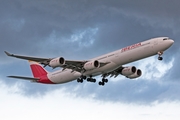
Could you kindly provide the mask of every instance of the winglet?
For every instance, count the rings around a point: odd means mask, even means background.
[[[10,52],[4,51],[7,56],[13,56],[13,54],[8,53]]]

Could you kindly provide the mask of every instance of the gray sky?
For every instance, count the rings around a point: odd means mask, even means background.
[[[134,1],[126,0],[102,0],[80,0],[76,1],[70,0],[41,0],[37,1],[33,0],[29,1],[25,0],[0,0],[0,11],[0,67],[0,82],[7,87],[7,91],[17,85],[22,92],[15,93],[27,98],[45,97],[49,93],[58,90],[66,91],[64,96],[70,99],[81,99],[82,101],[89,98],[95,101],[106,103],[108,102],[125,104],[146,105],[144,106],[152,105],[156,102],[159,104],[163,104],[167,102],[176,102],[179,106],[180,96],[179,67],[180,51],[179,47],[180,23],[180,7],[179,9],[180,1],[176,0],[153,0],[149,1],[139,0]],[[97,84],[87,83],[79,84],[75,81],[70,83],[59,85],[47,85],[33,84],[26,81],[16,80],[6,78],[7,75],[18,75],[31,76],[31,72],[26,61],[16,59],[7,57],[4,53],[4,50],[18,54],[43,57],[55,57],[62,56],[67,59],[81,60],[88,59],[107,53],[138,42],[160,36],[167,36],[175,40],[174,45],[163,54],[164,60],[161,62],[157,60],[157,56],[146,59],[131,64],[143,70],[143,76],[134,81],[121,76],[115,79],[110,79],[109,83],[102,87],[98,86]],[[102,78],[97,77],[97,81]],[[74,96],[69,98],[69,94]]]

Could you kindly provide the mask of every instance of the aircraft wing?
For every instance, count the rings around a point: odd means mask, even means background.
[[[113,71],[110,72],[102,75],[102,76],[107,77],[108,76],[116,78],[121,72],[123,68],[121,65],[120,67],[119,67]]]
[[[83,72],[84,68],[83,67],[86,62],[88,62],[88,60],[80,61],[70,60],[66,60],[65,64],[59,67],[62,67],[64,69],[72,69],[72,71],[74,71]],[[8,56],[17,58],[27,60],[39,62],[41,64],[45,66],[43,67],[46,67],[52,59],[55,59],[53,58],[42,58],[38,57],[24,56],[20,55],[12,54],[6,51],[4,51],[6,54]],[[109,63],[110,62],[104,63],[100,62],[100,67],[101,67]]]
[[[72,60],[74,61],[70,60],[66,60],[66,64],[62,66],[61,67],[65,69],[68,68],[68,69],[72,69],[72,71],[84,72],[84,64],[89,61],[76,61]],[[108,64],[109,63],[111,62],[108,62],[104,63],[100,62],[100,67],[101,67]]]
[[[41,58],[37,57],[25,56],[12,54],[6,51],[3,52],[5,52],[7,56],[14,57],[21,59],[34,61],[38,62],[44,65],[48,64],[48,62],[53,58]]]
[[[4,51],[6,54],[8,56],[17,58],[27,60],[38,62],[46,66],[50,63],[49,62],[54,58],[43,58],[39,57],[25,56],[20,55],[12,54],[6,51]],[[75,67],[76,65],[77,68],[83,66],[81,65],[85,65],[83,64],[87,62],[88,61],[76,61],[66,60],[66,64],[61,67],[65,68],[69,68],[70,69]]]

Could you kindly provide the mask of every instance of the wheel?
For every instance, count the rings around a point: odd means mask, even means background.
[[[162,57],[158,57],[158,61],[159,59],[160,61],[164,59]]]
[[[104,86],[105,84],[103,81],[101,85]]]
[[[77,82],[80,82],[80,79],[78,77]]]
[[[83,83],[83,79],[80,79],[80,82]]]
[[[99,85],[102,85],[102,83],[103,82],[99,81]]]
[[[86,76],[82,76],[82,77],[85,81],[86,77]]]
[[[96,81],[96,79],[91,79],[93,80],[91,81],[95,83]]]
[[[103,78],[102,81],[103,82],[107,83],[108,81],[108,79]]]
[[[87,78],[88,83],[90,80],[91,82],[91,78]]]

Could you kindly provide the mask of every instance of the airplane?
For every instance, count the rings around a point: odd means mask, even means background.
[[[45,58],[26,56],[18,55],[9,53],[5,51],[3,52],[5,52],[7,56],[13,57],[21,59],[29,60],[31,69],[34,77],[13,76],[9,76],[7,77],[29,80],[33,82],[48,84],[57,84],[66,83],[75,80],[77,80],[77,82],[82,83],[85,79],[89,82],[96,82],[95,76],[101,75],[102,79],[102,80],[98,82],[99,85],[104,86],[108,81],[107,77],[117,77],[118,75],[122,75],[130,79],[134,79],[139,77],[142,75],[142,71],[134,66],[123,66],[126,64],[142,59],[155,55],[158,55],[158,60],[163,60],[162,56],[165,50],[167,50],[174,42],[174,40],[173,40],[168,37],[156,37],[158,38],[153,38],[148,40],[131,45],[115,51],[109,53],[89,60],[67,60],[62,57],[52,58]],[[52,72],[48,72],[43,68],[47,66],[54,68],[61,67],[62,69]]]

